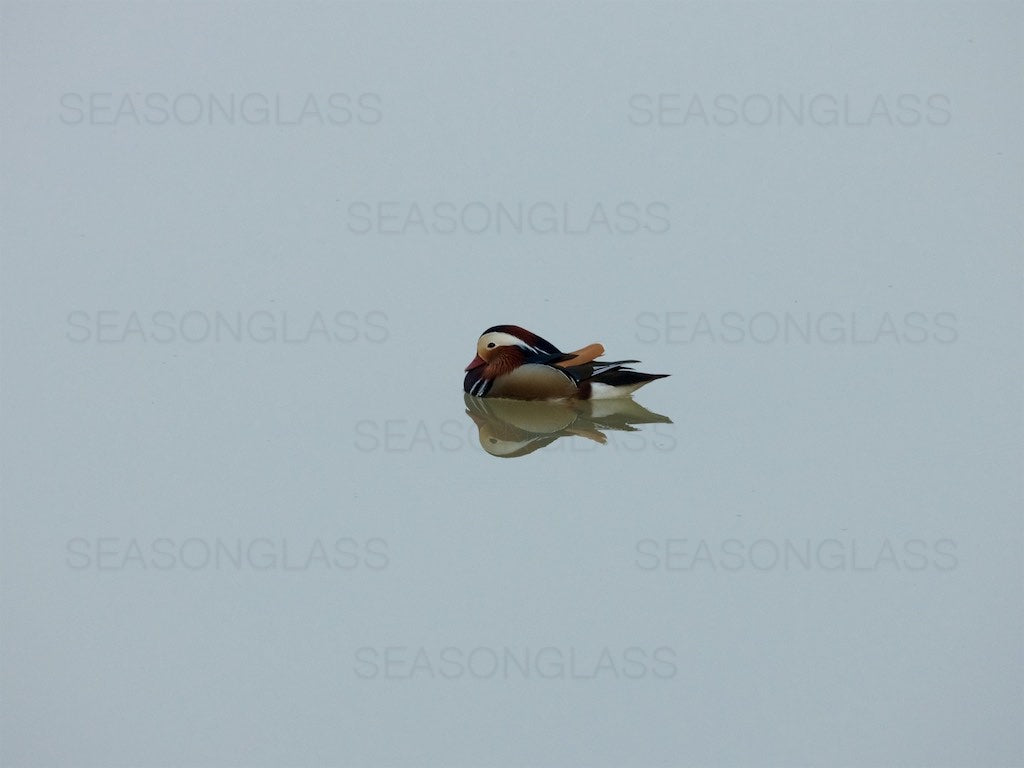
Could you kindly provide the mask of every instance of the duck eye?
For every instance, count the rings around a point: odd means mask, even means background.
[[[493,342],[487,344],[487,348],[493,348],[495,347],[495,343]]]

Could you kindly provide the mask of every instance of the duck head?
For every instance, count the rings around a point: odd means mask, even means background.
[[[498,325],[487,329],[480,337],[477,344],[476,355],[464,370],[469,371],[489,363],[497,357],[514,349],[523,352],[541,352],[555,354],[561,352],[556,347],[546,340],[527,330],[515,325]]]

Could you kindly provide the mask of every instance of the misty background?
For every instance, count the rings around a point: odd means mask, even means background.
[[[1013,765],[1022,763],[1021,395],[1022,9],[1016,3],[888,4],[45,4],[3,3],[2,482],[2,763],[10,766],[308,765]],[[638,391],[636,403],[669,420],[606,433],[603,444],[583,427],[514,459],[489,454],[462,398],[462,374],[485,327],[518,323],[566,350],[601,341],[611,359],[640,358],[640,370],[671,375]],[[562,426],[555,417],[529,422],[544,434]]]

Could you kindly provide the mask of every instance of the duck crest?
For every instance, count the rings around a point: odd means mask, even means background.
[[[493,326],[485,330],[484,334],[494,332],[505,333],[516,337],[537,350],[553,354],[559,353],[562,351],[546,340],[533,332],[516,325],[505,324]]]

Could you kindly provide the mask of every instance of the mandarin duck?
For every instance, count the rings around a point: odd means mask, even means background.
[[[562,352],[552,344],[534,333],[515,325],[498,325],[487,329],[478,339],[476,356],[465,369],[464,391],[471,396],[528,400],[599,399],[626,397],[643,385],[668,375],[642,373],[626,366],[637,360],[607,361],[596,360],[605,350],[600,344],[591,344],[572,352]]]

